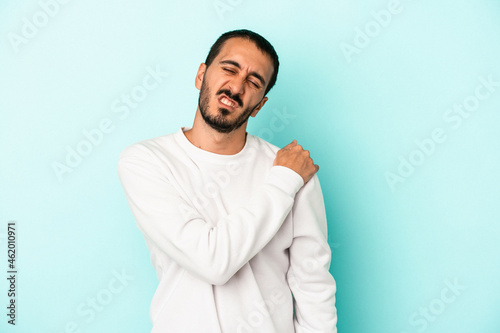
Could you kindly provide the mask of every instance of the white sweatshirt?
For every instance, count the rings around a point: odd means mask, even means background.
[[[159,282],[151,303],[150,314],[153,325],[152,333],[245,333],[254,332],[271,333],[336,332],[337,315],[335,305],[336,284],[329,271],[331,252],[327,242],[327,228],[324,202],[317,174],[306,185],[298,173],[284,166],[272,166],[278,147],[247,133],[245,147],[235,155],[221,155],[202,150],[191,143],[183,133],[190,127],[181,127],[177,132],[131,145],[122,152],[118,165],[118,173],[132,212],[145,239]]]

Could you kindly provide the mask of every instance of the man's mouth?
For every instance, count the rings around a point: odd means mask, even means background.
[[[219,99],[219,101],[220,103],[233,109],[237,107],[238,105],[238,103],[224,95],[222,95]]]

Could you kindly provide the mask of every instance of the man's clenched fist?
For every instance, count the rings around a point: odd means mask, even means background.
[[[292,142],[284,147],[278,151],[275,159],[272,166],[279,165],[287,167],[298,173],[304,180],[304,184],[308,182],[319,169],[319,166],[315,164],[310,156],[309,151],[303,149],[301,145],[298,145],[296,140],[293,140]]]

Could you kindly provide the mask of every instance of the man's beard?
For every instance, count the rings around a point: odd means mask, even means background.
[[[210,91],[209,87],[205,84],[205,80],[203,79],[200,91],[199,101],[198,104],[202,117],[206,123],[219,133],[229,133],[237,129],[247,121],[251,114],[259,104],[252,108],[251,107],[244,109],[242,113],[237,118],[232,121],[228,119],[231,113],[230,111],[225,108],[219,107],[215,115],[211,115],[209,111]],[[237,102],[240,107],[242,106],[242,102],[238,95],[232,95],[229,90],[219,90],[216,95],[217,96],[223,94]]]

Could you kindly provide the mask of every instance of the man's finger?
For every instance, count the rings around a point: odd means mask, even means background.
[[[297,143],[298,142],[294,139],[291,143],[287,144],[284,148],[283,146],[283,149],[288,148],[290,148],[296,145]]]

